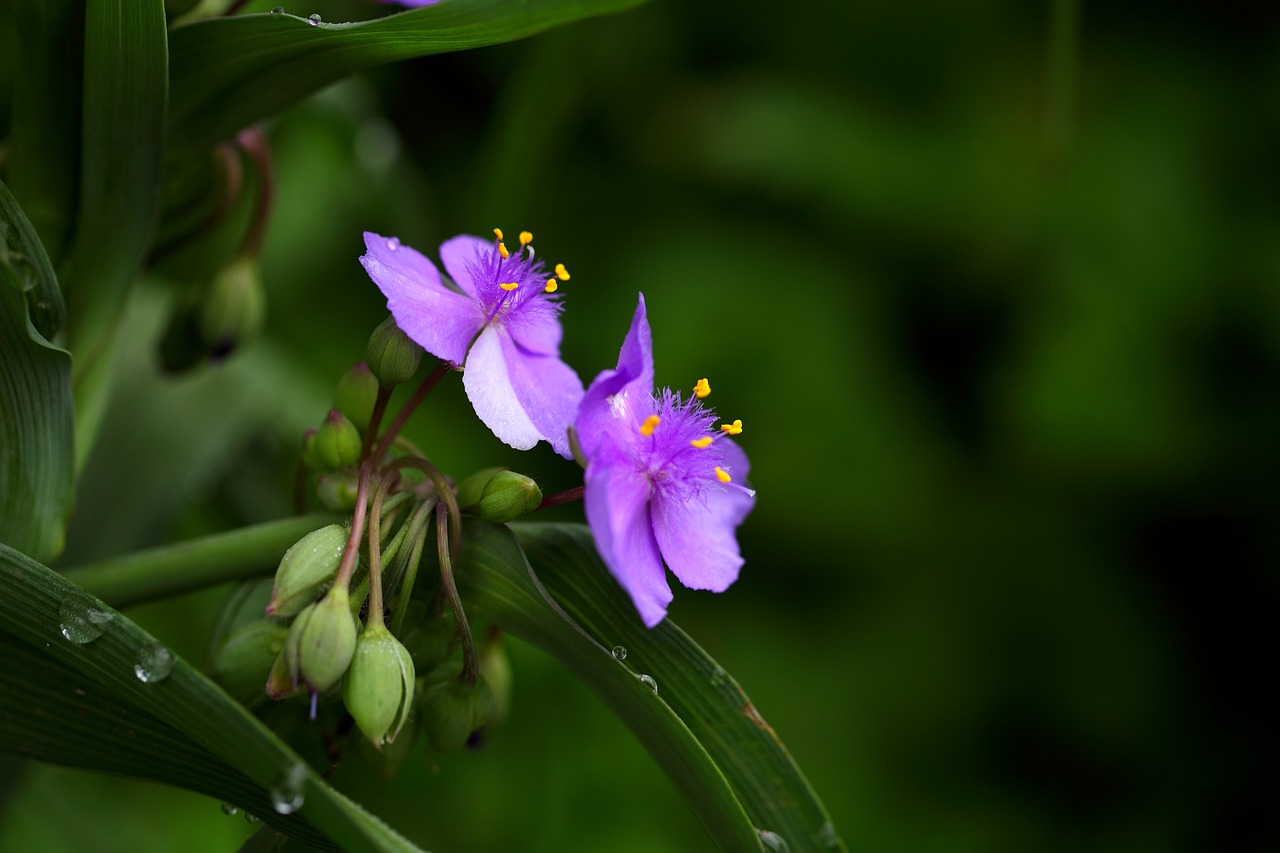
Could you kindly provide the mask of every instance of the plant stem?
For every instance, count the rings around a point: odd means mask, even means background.
[[[348,587],[357,562],[359,544],[364,532],[368,499],[368,486],[373,466],[369,460],[361,466],[357,490],[356,503],[353,515],[350,534],[334,582],[335,587]]]
[[[560,504],[581,500],[584,494],[585,486],[578,486],[544,497],[542,501],[535,511]]]
[[[404,405],[397,414],[391,425],[376,446],[371,458],[377,463],[386,452],[412,413],[434,387],[453,367],[451,363],[442,361],[436,367],[423,381],[411,397]]]
[[[460,680],[469,685],[475,686],[479,675],[478,660],[474,642],[455,582],[451,564],[447,512],[445,504],[437,504],[436,511],[437,541],[442,584],[441,590],[449,602],[455,617],[455,631],[462,647],[463,665]]]
[[[368,617],[366,628],[384,627],[382,584],[382,569],[380,548],[381,522],[383,503],[395,477],[383,477],[373,500],[371,522],[368,526],[368,544],[370,591]]]
[[[65,578],[117,608],[168,597],[229,581],[264,576],[274,569],[287,549],[306,534],[342,519],[332,513],[315,513],[265,523],[142,551],[68,569],[63,572]]]

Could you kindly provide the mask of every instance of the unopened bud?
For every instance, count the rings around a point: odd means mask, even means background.
[[[367,351],[367,362],[372,372],[383,387],[392,387],[408,380],[416,372],[424,352],[423,348],[408,338],[396,324],[394,318],[390,316],[375,329],[370,338]]]
[[[289,670],[286,651],[288,641],[286,636],[286,648],[279,653],[272,665],[263,691],[266,696],[274,700],[282,700],[298,694],[302,692],[302,688],[294,682]]]
[[[415,670],[410,653],[385,627],[375,626],[366,630],[359,638],[344,683],[343,693],[345,706],[365,736],[377,747],[394,741],[407,720],[414,696]]]
[[[489,521],[497,523],[506,523],[536,510],[542,501],[542,493],[536,483],[529,477],[512,471],[502,471],[491,478],[483,489],[481,498],[476,507],[477,514]]]
[[[432,685],[424,692],[421,710],[423,731],[432,747],[439,751],[447,751],[460,748],[465,745],[471,733],[484,724],[492,707],[492,695],[487,684],[483,679],[479,679],[474,686],[463,681],[453,680]]]
[[[348,512],[354,509],[357,501],[359,476],[355,469],[348,468],[323,474],[316,479],[316,493],[320,502],[325,508],[335,512]]]
[[[284,650],[285,660],[292,684],[305,683],[310,691],[316,693],[324,692],[336,684],[347,670],[355,650],[357,634],[355,620],[351,613],[348,593],[344,587],[333,587],[321,600],[300,612],[289,630]]]
[[[458,485],[456,491],[457,501],[460,508],[469,509],[477,505],[480,501],[483,495],[484,488],[493,477],[506,469],[502,467],[490,467],[475,472],[463,479]]]
[[[315,439],[315,452],[318,459],[325,468],[331,470],[353,465],[359,461],[362,448],[362,441],[360,433],[350,419],[337,409],[331,409],[324,421],[317,431]]]
[[[379,389],[379,383],[366,362],[358,362],[343,375],[335,389],[335,407],[341,410],[362,432],[368,427],[376,401]]]
[[[304,433],[302,439],[302,450],[301,457],[304,464],[309,468],[313,470],[324,470],[325,466],[320,459],[317,449],[316,443],[317,429],[311,428]]]
[[[261,327],[265,310],[265,296],[257,258],[242,256],[233,261],[216,275],[211,283],[200,313],[201,334],[210,356],[216,360],[224,358],[241,344],[254,336]]]
[[[287,630],[281,625],[265,620],[259,621],[242,627],[231,634],[213,656],[211,668],[212,678],[234,698],[246,706],[251,706],[264,697],[263,684],[284,647]]]
[[[309,533],[288,549],[278,568],[266,612],[268,616],[289,616],[297,613],[317,599],[332,582],[338,568],[349,537],[349,528],[339,524],[331,524]]]

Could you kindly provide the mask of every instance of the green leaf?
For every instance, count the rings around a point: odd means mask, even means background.
[[[281,831],[308,843],[352,851],[414,851],[414,846],[331,787],[256,718],[180,658],[168,676],[145,684],[135,675],[134,666],[157,641],[126,618],[40,564],[0,544],[0,633],[0,652],[6,664],[0,668],[0,750],[54,762],[161,781],[200,791],[243,807]],[[100,636],[83,643],[72,642],[62,634],[62,625],[72,625],[70,633],[79,638],[71,618],[91,608],[108,615]],[[292,775],[304,798],[299,811],[280,815],[272,806],[271,791]]]
[[[207,20],[176,28],[171,35],[172,139],[192,148],[217,142],[352,73],[394,61],[515,41],[572,21],[631,8],[645,0],[449,0],[438,5],[406,11],[363,23],[311,23],[308,19],[286,14],[245,15]]]
[[[52,267],[34,230],[5,185],[0,183],[0,446],[0,541],[40,559],[50,559],[61,551],[72,498],[73,439],[72,435],[71,358],[67,352],[48,343],[61,327],[64,316],[62,298]]]
[[[534,570],[553,596],[587,633],[604,645],[621,645],[628,650],[626,662],[654,676],[666,703],[706,749],[726,777],[754,825],[784,838],[791,850],[845,850],[828,813],[783,744],[734,679],[668,618],[652,629],[644,628],[631,602],[598,557],[589,528],[583,525],[522,523],[512,526]]]
[[[652,668],[660,688],[656,693],[610,651],[613,645],[630,636],[639,624],[628,602],[621,611],[613,599],[590,600],[591,589],[560,584],[558,598],[591,618],[585,623],[603,631],[582,630],[541,587],[510,530],[468,517],[456,576],[465,601],[509,632],[551,653],[593,689],[648,749],[720,847],[725,850],[760,850],[756,829],[717,762],[691,730],[689,723],[669,703],[686,685],[673,673]],[[577,542],[569,533],[565,549],[538,524],[518,527],[532,545],[547,541],[564,553],[546,553],[554,561],[577,560]],[[679,652],[693,662],[705,656],[682,634],[666,633],[668,643],[677,635]],[[541,569],[560,582],[570,571],[556,572],[537,550]],[[589,566],[591,572],[603,572],[603,566]]]
[[[80,196],[71,254],[62,279],[70,311],[69,347],[77,358],[75,375],[78,457],[82,459],[91,443],[106,398],[115,328],[146,254],[158,209],[167,94],[167,40],[163,0],[96,0],[86,5],[85,22]]]

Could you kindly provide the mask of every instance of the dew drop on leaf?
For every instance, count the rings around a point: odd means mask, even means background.
[[[626,659],[628,652],[628,650],[624,647],[620,645],[613,647],[611,652],[613,657],[618,661],[622,661]]]
[[[647,674],[642,674],[637,677],[641,682],[651,690],[654,694],[658,694],[658,686],[656,680],[651,676]]]
[[[764,848],[775,853],[789,853],[790,848],[786,841],[778,834],[769,830],[757,829],[757,834]]]
[[[283,6],[275,6],[271,11],[272,14],[282,14],[286,11]]]
[[[152,683],[160,681],[167,677],[173,669],[175,662],[175,657],[169,649],[162,645],[153,643],[145,646],[140,650],[139,659],[134,665],[134,671],[137,678],[144,683]]]
[[[269,793],[273,807],[277,813],[284,815],[292,814],[302,807],[304,800],[304,788],[306,781],[306,771],[304,766],[300,764],[295,764],[290,766],[278,784],[271,789]]]
[[[62,635],[71,642],[77,644],[86,644],[101,636],[114,616],[111,612],[101,608],[97,600],[85,594],[81,593],[74,595],[61,603],[59,610],[59,625]]]
[[[322,16],[318,13],[313,13],[307,18],[311,26],[317,26],[322,20]]]
[[[229,816],[233,816],[239,813],[239,809],[235,806],[228,802],[223,802],[221,805],[221,810],[224,815]]]

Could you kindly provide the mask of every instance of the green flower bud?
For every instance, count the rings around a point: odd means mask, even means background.
[[[316,444],[317,429],[311,427],[302,435],[301,450],[301,460],[310,469],[319,471],[324,470],[324,466],[319,457]]]
[[[379,389],[379,383],[366,362],[361,361],[350,368],[339,381],[335,391],[335,406],[345,414],[362,432],[368,427],[376,401]]]
[[[394,318],[390,316],[375,329],[370,338],[367,351],[367,364],[382,386],[388,388],[407,381],[416,371],[424,352],[422,348],[407,337],[395,323]]]
[[[479,504],[483,494],[484,488],[495,475],[507,470],[503,467],[492,467],[479,470],[468,476],[459,483],[456,490],[457,501],[460,508],[469,509]]]
[[[305,683],[309,690],[316,693],[324,692],[336,684],[348,669],[355,650],[357,635],[356,622],[351,613],[348,593],[345,588],[335,586],[318,602],[301,611],[289,630],[284,650],[285,660],[292,683]]]
[[[290,673],[287,659],[288,639],[286,635],[285,647],[277,656],[271,667],[263,692],[268,697],[274,700],[283,700],[301,692],[301,688],[296,683]]]
[[[465,745],[471,733],[484,724],[492,706],[492,694],[487,684],[482,678],[474,685],[469,685],[462,681],[453,680],[429,686],[424,693],[421,710],[423,731],[432,747],[439,751],[447,751],[460,748]]]
[[[322,425],[318,429],[314,440],[316,456],[325,468],[331,470],[354,465],[359,461],[362,448],[362,439],[360,433],[350,419],[337,409],[331,409]]]
[[[319,476],[316,481],[316,494],[322,505],[329,510],[337,512],[348,512],[354,509],[358,493],[358,473],[353,469],[333,471]]]
[[[241,256],[237,258],[215,276],[211,283],[200,312],[200,326],[203,340],[211,357],[216,360],[223,359],[241,344],[256,335],[262,324],[265,308],[265,294],[256,257]]]
[[[349,535],[349,530],[344,525],[332,524],[309,533],[289,548],[280,563],[265,612],[269,616],[289,616],[297,613],[317,599],[331,583],[340,563]]]
[[[476,508],[477,514],[489,521],[497,523],[506,523],[536,510],[542,501],[542,493],[536,483],[525,475],[510,471],[502,471],[490,479],[483,489],[481,498]]]
[[[412,706],[414,695],[415,671],[413,661],[407,649],[383,626],[377,625],[366,630],[359,638],[344,684],[343,694],[346,707],[360,729],[375,746],[393,742],[402,729]]]
[[[211,667],[212,678],[234,698],[246,706],[251,706],[264,698],[263,684],[284,647],[287,630],[280,625],[264,619],[242,627],[231,634],[214,655]]]

